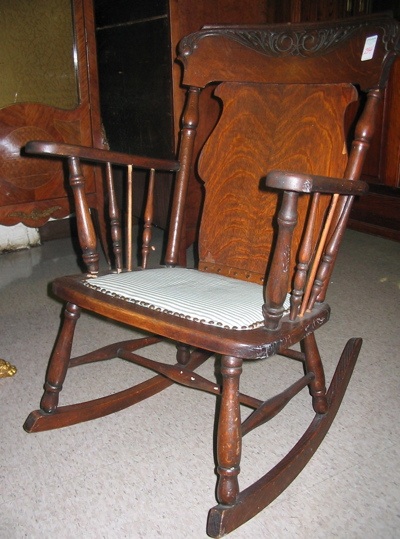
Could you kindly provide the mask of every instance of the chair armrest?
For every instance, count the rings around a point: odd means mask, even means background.
[[[311,193],[315,192],[324,193],[336,193],[342,195],[360,195],[365,194],[368,190],[368,185],[365,181],[343,179],[321,176],[296,173],[274,170],[269,173],[266,177],[265,185],[268,187],[281,189],[285,191],[292,191],[300,193]]]
[[[38,154],[59,157],[75,157],[82,160],[100,163],[110,163],[118,165],[131,165],[137,168],[175,171],[179,170],[180,166],[179,162],[172,160],[153,158],[127,154],[108,150],[69,144],[46,141],[29,141],[25,146],[25,153],[32,154]]]

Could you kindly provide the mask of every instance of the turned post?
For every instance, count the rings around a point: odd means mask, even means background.
[[[99,256],[96,247],[97,247],[96,236],[87,201],[85,194],[85,181],[82,172],[79,158],[75,157],[68,157],[70,175],[69,176],[69,182],[73,192],[76,212],[77,226],[80,246],[82,251],[83,260],[86,266],[89,275],[94,276],[98,275],[99,265]]]
[[[297,211],[298,193],[290,191],[284,191],[282,205],[278,215],[278,236],[274,254],[265,290],[265,302],[262,309],[266,328],[272,330],[278,329],[284,311],[283,304],[289,288],[290,270],[290,252],[294,227],[296,226],[297,220]]]
[[[167,266],[175,266],[178,262],[182,230],[183,226],[186,196],[193,155],[193,150],[199,118],[199,104],[200,88],[191,87],[188,91],[186,104],[182,119],[181,139],[179,156],[180,168],[177,175],[173,201],[168,242],[165,260]]]
[[[313,237],[317,212],[320,199],[320,193],[315,193],[312,197],[311,202],[310,213],[304,237],[299,253],[299,259],[296,270],[291,298],[290,320],[295,320],[299,312],[300,307],[306,284],[309,266],[313,250]]]
[[[317,250],[315,256],[308,279],[299,316],[303,316],[309,304],[310,298],[318,269],[320,264],[321,258],[323,255],[329,233],[330,233],[332,223],[335,213],[339,198],[339,194],[335,193],[332,198],[329,208],[328,214],[317,246]]]
[[[123,266],[122,257],[122,248],[121,227],[120,214],[116,198],[113,178],[112,167],[111,163],[106,163],[106,181],[108,192],[108,207],[110,223],[112,247],[115,259],[115,266],[118,273],[122,271]]]
[[[219,476],[217,488],[217,498],[219,502],[224,505],[233,505],[236,501],[239,491],[238,475],[240,471],[240,464],[242,443],[241,424],[239,393],[239,381],[242,370],[243,359],[229,356],[222,356],[221,360],[222,390],[221,406],[218,425],[217,446],[217,454],[218,462],[217,471]]]
[[[327,245],[319,265],[313,284],[308,301],[307,309],[310,311],[320,296],[323,288],[327,284],[333,268],[334,262],[336,258],[346,227],[347,220],[354,197],[352,196],[348,196],[342,214],[332,235]]]
[[[147,200],[144,215],[144,225],[142,247],[142,266],[144,270],[147,267],[148,257],[150,249],[150,245],[152,234],[152,228],[154,208],[154,190],[155,174],[155,170],[152,168],[150,171],[149,182],[147,196]]]
[[[126,260],[126,269],[131,272],[133,268],[133,262],[132,245],[133,239],[132,235],[133,219],[133,174],[132,165],[127,165],[127,192],[126,196],[127,200],[126,211],[126,243],[125,247],[126,252],[125,256]]]
[[[191,351],[190,346],[183,343],[178,343],[176,347],[177,349],[177,361],[179,364],[184,366],[188,364],[191,357]]]
[[[60,335],[58,339],[50,361],[44,388],[45,390],[41,400],[40,408],[47,413],[52,413],[57,409],[59,398],[59,394],[62,389],[62,386],[65,379],[69,364],[75,327],[80,315],[81,309],[76,305],[67,302],[64,312],[64,319]]]
[[[328,410],[328,403],[326,395],[325,376],[322,362],[315,338],[315,334],[311,333],[304,338],[302,342],[304,347],[305,359],[305,365],[307,373],[314,373],[314,378],[309,382],[310,393],[312,397],[313,406],[315,413],[325,414]]]
[[[351,180],[359,180],[361,175],[363,165],[367,154],[375,131],[376,121],[383,92],[382,88],[373,88],[368,93],[366,103],[362,113],[356,125],[355,134],[350,153],[344,177]],[[331,232],[323,259],[316,276],[315,288],[311,294],[307,308],[311,309],[315,301],[323,302],[325,298],[326,292],[343,235],[345,231],[350,213],[354,196],[341,196],[336,211],[336,217],[333,221],[331,228]]]

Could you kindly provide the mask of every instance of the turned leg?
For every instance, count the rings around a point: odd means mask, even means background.
[[[242,360],[231,356],[222,356],[221,373],[223,381],[221,406],[218,425],[217,446],[217,452],[218,464],[217,471],[219,476],[217,490],[217,498],[219,503],[225,505],[234,505],[236,501],[239,491],[238,475],[240,471],[240,464],[242,440],[239,395],[239,381],[242,370]]]
[[[47,413],[53,413],[57,408],[59,399],[59,395],[64,381],[70,360],[73,337],[76,324],[80,316],[80,308],[73,304],[67,302],[64,312],[64,317],[60,334],[59,335],[51,358],[46,376],[45,386],[44,387],[45,391],[41,400],[41,409]]]
[[[328,410],[328,404],[326,394],[325,378],[323,366],[317,345],[314,333],[312,333],[305,337],[303,341],[305,356],[305,364],[307,373],[312,372],[314,373],[315,377],[309,384],[310,391],[313,401],[313,407],[316,413],[325,414]]]
[[[191,357],[191,353],[190,348],[188,345],[182,343],[178,343],[177,346],[177,362],[181,365],[182,365],[186,366],[188,363]]]

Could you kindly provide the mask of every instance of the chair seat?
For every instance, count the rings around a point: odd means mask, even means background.
[[[206,273],[197,270],[181,268],[161,268],[142,271],[109,274],[93,279],[86,279],[85,284],[91,288],[109,295],[158,311],[201,323],[232,330],[249,330],[258,328],[264,325],[262,306],[264,302],[262,285],[242,281],[221,275]],[[289,308],[290,297],[288,293],[284,306],[285,310]]]
[[[264,325],[245,330],[237,329],[229,329],[215,323],[208,324],[204,321],[220,321],[222,309],[215,289],[205,284],[209,280],[215,284],[220,280],[220,275],[202,273],[195,270],[181,270],[194,278],[185,298],[187,311],[198,309],[199,304],[205,304],[205,299],[208,295],[210,304],[214,304],[214,314],[216,318],[195,320],[177,310],[167,312],[156,306],[154,300],[155,294],[144,296],[144,285],[154,272],[159,272],[157,294],[160,294],[161,287],[166,288],[166,275],[176,276],[175,269],[167,268],[156,270],[134,271],[125,273],[100,275],[96,278],[79,275],[73,275],[56,278],[52,284],[52,291],[59,298],[70,304],[79,305],[81,309],[94,312],[124,324],[133,325],[137,328],[148,333],[165,337],[171,341],[181,342],[219,354],[235,356],[239,354],[244,360],[252,360],[270,357],[295,344],[304,336],[314,331],[329,320],[330,310],[328,303],[317,303],[311,311],[306,311],[303,317],[299,317],[294,321],[289,320],[289,315],[283,316],[279,330],[267,330]],[[127,299],[127,289],[123,289],[125,297],[120,296],[122,291],[113,286],[111,290],[110,283],[123,283],[125,279],[134,281],[137,291],[136,303],[133,299]],[[255,290],[259,293],[253,305],[254,321],[261,321],[262,299],[262,286],[255,284]],[[226,294],[232,314],[235,308],[243,320],[243,299],[234,299]],[[221,277],[233,286],[242,284],[247,285],[240,290],[253,288],[253,284],[226,277]],[[179,298],[182,305],[182,292],[172,291],[172,297]],[[204,277],[202,288],[197,284]],[[245,294],[246,303],[249,303],[249,295]],[[199,280],[194,280],[197,272]],[[139,294],[144,304],[140,304]],[[179,288],[184,286],[180,283]]]

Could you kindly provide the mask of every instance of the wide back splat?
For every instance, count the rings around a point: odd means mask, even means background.
[[[348,84],[324,85],[284,85],[253,83],[223,83],[216,88],[215,95],[222,100],[222,115],[201,154],[199,165],[199,173],[205,184],[206,195],[200,236],[199,251],[201,269],[259,283],[264,281],[276,225],[277,192],[262,188],[262,181],[268,171],[275,170],[295,170],[302,173],[342,178],[347,164],[347,150],[344,132],[344,119],[346,108],[357,96],[355,89]],[[310,199],[305,195],[299,203],[300,226],[296,226],[291,253],[296,256]],[[314,243],[319,235],[319,224],[330,197],[320,200],[315,228]]]

